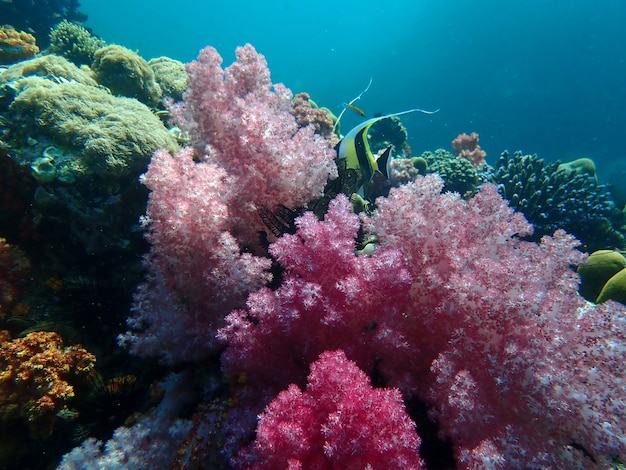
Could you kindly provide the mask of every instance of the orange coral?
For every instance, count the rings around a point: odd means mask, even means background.
[[[452,142],[452,147],[454,151],[459,158],[465,158],[469,160],[475,168],[481,168],[485,163],[486,152],[478,145],[479,139],[479,135],[473,131],[470,135],[464,133],[457,136]]]
[[[0,64],[8,64],[31,57],[38,53],[39,49],[36,44],[36,40],[34,36],[25,32],[15,30],[11,25],[5,25],[0,28]]]
[[[70,378],[78,379],[87,375],[93,368],[96,360],[95,356],[79,345],[64,348],[61,336],[54,332],[32,332],[25,337],[10,340],[8,331],[1,331],[0,336],[1,343],[0,350],[0,419],[6,422],[18,419],[25,420],[30,431],[31,436],[35,438],[43,438],[51,435],[58,414],[67,409],[67,404],[74,396],[74,387],[66,380]]]

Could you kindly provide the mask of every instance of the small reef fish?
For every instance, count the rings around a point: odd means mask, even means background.
[[[354,111],[358,114],[363,117],[366,117],[366,113],[360,108],[350,103],[343,103],[344,106]]]
[[[391,154],[391,147],[387,148],[380,157],[375,158],[370,149],[367,137],[367,133],[372,125],[381,120],[392,117],[417,112],[425,114],[434,114],[440,110],[428,111],[420,109],[412,109],[406,111],[375,117],[368,120],[354,127],[340,142],[336,148],[337,152],[338,158],[345,159],[345,166],[347,170],[353,170],[357,175],[357,186],[361,193],[364,185],[369,183],[376,173],[380,173],[386,178],[388,178],[388,165]]]

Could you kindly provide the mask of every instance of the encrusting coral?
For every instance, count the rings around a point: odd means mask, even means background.
[[[90,353],[79,345],[64,347],[60,336],[53,332],[33,332],[24,337],[11,340],[8,332],[2,331],[0,337],[0,419],[6,423],[16,419],[27,426],[32,437],[43,438],[51,434],[60,412],[66,410],[75,394],[71,382],[84,380],[95,365],[95,356]]]
[[[10,64],[33,56],[40,51],[36,44],[36,40],[34,36],[24,31],[18,31],[10,25],[5,25],[0,28],[0,64]]]

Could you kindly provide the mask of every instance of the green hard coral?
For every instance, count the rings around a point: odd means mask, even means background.
[[[427,169],[428,173],[436,173],[444,180],[444,191],[450,191],[459,193],[462,197],[470,196],[476,193],[480,185],[485,182],[485,173],[479,169],[475,168],[469,160],[465,158],[461,158],[443,149],[439,149],[434,152],[425,152],[420,156],[427,162]]]
[[[586,299],[593,302],[597,299],[607,282],[615,275],[626,268],[626,259],[620,252],[613,250],[599,250],[594,252],[589,256],[584,264],[578,267],[577,271],[581,279],[580,290],[580,294]]]
[[[509,201],[511,207],[520,212],[533,224],[534,230],[533,239],[538,240],[544,235],[550,235],[559,228],[563,229],[577,237],[583,244],[585,250],[590,252],[604,248],[626,248],[626,239],[620,228],[624,225],[624,213],[615,205],[606,186],[599,184],[594,174],[587,171],[567,170],[557,162],[548,164],[536,155],[524,155],[518,151],[511,156],[505,151],[498,162],[491,180],[498,185],[500,194]]]
[[[162,90],[156,79],[154,71],[149,65],[147,61],[134,52],[122,46],[116,45],[110,45],[97,50],[94,55],[94,60],[91,67],[95,78],[98,83],[109,88],[113,94],[136,99],[150,106],[159,106],[162,95]]]
[[[609,300],[613,300],[626,305],[626,269],[623,269],[609,279],[598,296],[595,303],[602,303]]]

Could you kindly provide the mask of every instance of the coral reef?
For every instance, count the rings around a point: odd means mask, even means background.
[[[0,359],[0,419],[6,424],[18,419],[28,427],[32,438],[42,438],[50,435],[59,416],[67,407],[74,395],[74,389],[70,382],[81,380],[93,369],[96,357],[78,345],[64,348],[60,335],[52,332],[33,332],[22,338],[9,340],[8,331],[1,332]]]
[[[5,237],[23,248],[37,269],[23,295],[15,278],[26,273],[25,257],[0,239],[1,300],[0,329],[9,329],[0,348],[0,466],[43,469],[81,438],[84,444],[64,457],[60,468],[310,467],[443,468],[431,450],[439,447],[449,468],[606,468],[624,459],[626,308],[615,301],[626,291],[622,255],[614,249],[608,260],[576,250],[577,241],[561,229],[590,228],[579,233],[586,251],[597,245],[619,247],[622,219],[587,159],[551,166],[521,155],[499,165],[497,172],[442,150],[392,162],[393,178],[364,213],[354,214],[355,201],[342,194],[351,183],[345,162],[333,161],[331,116],[302,94],[295,97],[282,84],[272,84],[265,58],[248,45],[236,50],[237,61],[226,68],[214,48],[207,48],[184,71],[181,63],[163,58],[147,63],[120,46],[95,51],[95,74],[55,54],[24,61],[0,72],[0,219]],[[390,119],[371,137],[410,156],[404,127]],[[168,114],[190,146],[181,149],[160,120]],[[23,320],[14,313],[24,294],[33,310]],[[23,449],[35,437],[42,446],[41,455],[31,456]],[[533,217],[530,223],[510,207],[497,190]],[[577,265],[585,287],[586,302],[578,293]],[[477,135],[461,152],[478,151]],[[168,95],[167,111],[158,110],[161,96]],[[502,186],[481,183],[490,178]]]
[[[109,88],[111,93],[135,99],[150,106],[156,106],[160,104],[162,93],[161,88],[157,82],[153,71],[147,61],[134,52],[122,46],[116,45],[111,45],[98,49],[94,54],[94,58],[91,68],[98,83]]]
[[[9,24],[17,29],[32,32],[36,38],[41,47],[45,49],[49,45],[48,38],[49,32],[56,24],[64,19],[75,22],[81,22],[86,20],[87,16],[83,13],[79,11],[79,4],[78,0],[21,0],[17,1],[6,1],[0,2],[0,17],[3,23]]]
[[[317,361],[312,363],[306,391],[302,391],[295,385],[280,393],[266,408],[260,417],[255,440],[248,450],[243,450],[238,467],[260,469],[295,468],[316,468],[320,469],[351,468],[386,469],[390,468],[421,469],[423,464],[418,453],[420,441],[415,431],[414,424],[405,412],[400,392],[396,389],[375,389],[370,386],[370,378],[348,359],[342,351],[322,353]]]
[[[84,27],[78,24],[63,20],[56,25],[50,32],[50,50],[56,54],[64,57],[79,66],[84,64],[90,65],[93,63],[95,51],[107,45],[105,41],[93,35]]]
[[[452,142],[452,149],[459,158],[464,158],[470,161],[473,166],[480,169],[485,163],[486,153],[478,144],[479,140],[479,135],[473,131],[470,135],[464,133],[457,136]]]
[[[39,48],[37,47],[35,37],[27,32],[15,30],[12,26],[5,25],[0,28],[0,64],[10,64],[33,56],[39,52]]]
[[[559,162],[548,164],[535,155],[524,155],[518,151],[511,156],[504,151],[497,164],[492,179],[499,187],[500,194],[510,202],[512,208],[522,213],[533,224],[535,240],[560,228],[574,235],[582,242],[585,249],[590,252],[607,248],[626,249],[626,237],[617,229],[624,225],[625,213],[617,208],[605,186],[598,183],[596,177],[588,172],[559,171]]]

